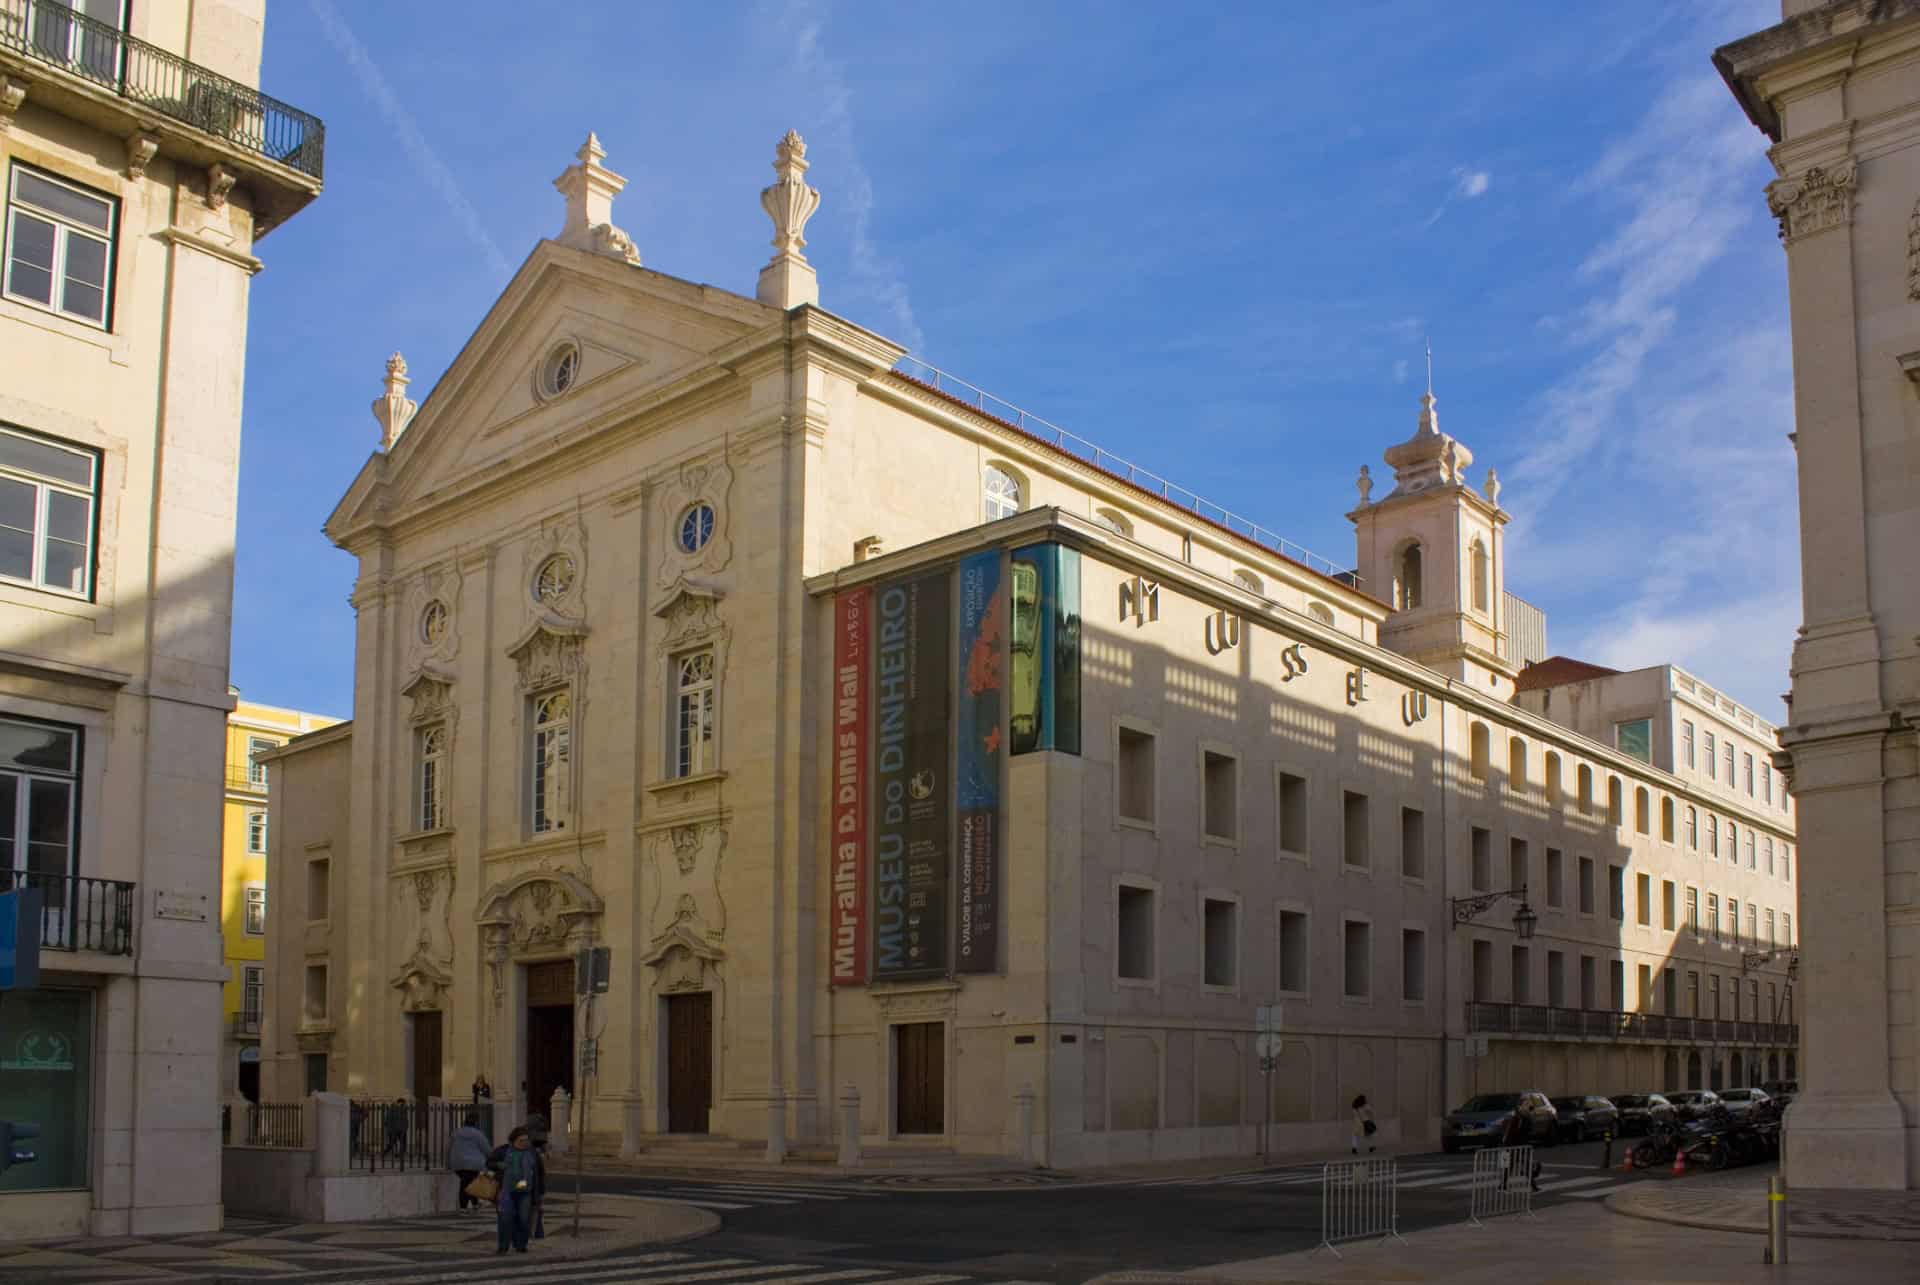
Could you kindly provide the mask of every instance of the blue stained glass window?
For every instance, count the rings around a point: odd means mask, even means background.
[[[689,553],[699,552],[709,541],[713,532],[715,517],[713,508],[705,503],[698,503],[689,508],[682,517],[679,527],[678,540],[683,551]]]

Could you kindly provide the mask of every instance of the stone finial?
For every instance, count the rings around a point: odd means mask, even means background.
[[[1501,484],[1493,467],[1489,466],[1487,472],[1483,489],[1489,502],[1497,506]]]
[[[1453,438],[1445,438],[1445,446],[1442,458],[1442,481],[1449,483],[1456,482],[1460,475],[1461,466],[1457,444]]]
[[[773,255],[760,274],[756,297],[762,302],[783,309],[818,303],[817,276],[802,252],[806,242],[803,234],[805,225],[818,209],[821,194],[805,182],[804,176],[809,167],[804,140],[796,131],[789,130],[777,146],[774,164],[778,181],[761,191],[761,205],[774,224]]]
[[[391,450],[409,424],[417,409],[416,403],[404,394],[409,381],[405,358],[396,350],[386,362],[385,393],[372,403],[372,412],[382,431],[381,445],[383,450]]]
[[[1359,496],[1359,502],[1362,507],[1370,504],[1370,495],[1373,484],[1368,465],[1362,463],[1356,483]]]
[[[554,181],[554,186],[566,199],[566,210],[562,228],[555,240],[577,249],[617,258],[637,267],[641,262],[638,250],[628,235],[611,222],[612,201],[624,188],[627,180],[600,164],[607,154],[592,131],[575,154],[576,162]]]

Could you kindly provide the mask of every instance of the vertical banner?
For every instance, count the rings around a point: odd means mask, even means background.
[[[958,628],[961,690],[957,713],[956,768],[958,895],[955,971],[963,973],[993,972],[997,966],[1000,875],[999,829],[1007,607],[1002,585],[1002,554],[996,550],[970,555],[959,565]]]
[[[868,794],[869,768],[871,591],[863,588],[839,594],[835,601],[833,759],[831,938],[831,985],[858,985],[867,981],[867,874]]]
[[[1011,624],[1010,631],[1011,715],[1009,720],[1011,752],[1017,755],[1046,749],[1078,754],[1081,750],[1080,705],[1080,553],[1062,546],[1046,544],[1015,550],[1011,563]]]
[[[944,973],[947,965],[952,785],[950,781],[951,629],[950,576],[944,571],[879,588],[875,605],[874,676],[876,789],[875,808],[875,976],[885,978]]]

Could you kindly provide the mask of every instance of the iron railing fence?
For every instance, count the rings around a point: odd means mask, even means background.
[[[237,1114],[232,1103],[222,1105],[222,1138],[226,1144],[262,1147],[303,1148],[308,1145],[305,1126],[307,1103],[297,1101],[284,1103],[243,1103]]]
[[[1080,458],[1102,472],[1124,480],[1214,524],[1271,549],[1283,557],[1351,586],[1362,587],[1357,569],[1345,567],[1275,533],[1252,520],[1212,502],[1056,424],[991,394],[918,358],[908,355],[895,364],[895,372],[1020,429]]]
[[[0,892],[36,887],[42,894],[40,945],[42,949],[95,952],[112,955],[133,954],[134,882],[0,868]]]
[[[257,1037],[262,1033],[263,1011],[243,1009],[232,1014],[231,1029],[233,1035]]]
[[[1321,1178],[1322,1208],[1322,1237],[1314,1252],[1323,1247],[1341,1258],[1337,1244],[1360,1239],[1385,1238],[1404,1241],[1398,1231],[1398,1173],[1395,1159],[1364,1159],[1324,1163]]]
[[[0,0],[0,46],[85,80],[199,130],[320,180],[323,175],[324,127],[320,119],[243,84],[131,36],[112,25],[74,12],[64,0]]]
[[[452,1135],[475,1108],[471,1103],[436,1101],[421,1103],[404,1100],[354,1099],[350,1104],[349,1168],[366,1171],[445,1169]]]
[[[1468,1001],[1467,1028],[1469,1034],[1539,1035],[1606,1039],[1643,1039],[1700,1043],[1796,1045],[1800,1036],[1798,1024],[1702,1018],[1664,1014]]]
[[[1481,1226],[1484,1218],[1519,1212],[1532,1218],[1531,1199],[1535,1177],[1534,1147],[1530,1144],[1507,1147],[1486,1147],[1474,1153],[1470,1184],[1470,1221]]]

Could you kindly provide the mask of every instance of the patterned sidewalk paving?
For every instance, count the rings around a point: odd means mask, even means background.
[[[0,1279],[9,1283],[264,1279],[292,1275],[422,1266],[457,1268],[495,1260],[496,1226],[490,1210],[483,1213],[451,1213],[370,1223],[295,1223],[248,1216],[230,1216],[223,1231],[171,1236],[92,1238],[0,1246]],[[707,1234],[720,1224],[712,1213],[664,1201],[590,1192],[582,1207],[580,1237],[573,1237],[571,1196],[555,1194],[546,1203],[546,1237],[534,1243],[534,1256],[547,1262],[604,1254],[633,1246],[667,1244]]]
[[[1767,1181],[1771,1171],[1762,1167],[1674,1182],[1645,1183],[1609,1196],[1605,1202],[1614,1212],[1633,1217],[1691,1227],[1764,1234],[1767,1226]],[[1819,1189],[1796,1190],[1788,1188],[1789,1236],[1841,1239],[1920,1241],[1920,1193]]]

